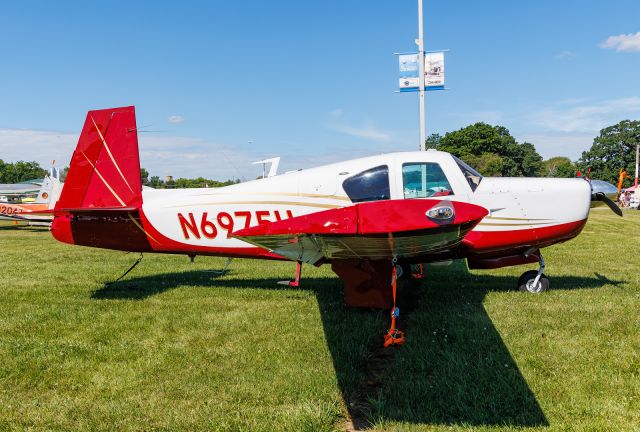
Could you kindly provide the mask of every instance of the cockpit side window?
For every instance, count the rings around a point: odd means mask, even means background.
[[[436,163],[405,163],[402,167],[403,178],[404,198],[420,198],[453,195],[453,191],[440,165]]]
[[[361,172],[343,181],[343,188],[352,202],[362,202],[369,201],[386,200],[390,199],[389,173],[387,165],[383,165]]]
[[[476,188],[478,187],[480,183],[483,178],[483,176],[471,167],[457,157],[453,156],[454,160],[458,165],[466,179],[473,192],[475,192]]]

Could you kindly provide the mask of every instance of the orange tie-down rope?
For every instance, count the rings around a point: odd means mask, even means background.
[[[396,307],[396,297],[397,277],[396,270],[395,259],[394,259],[392,271],[392,281],[393,303],[393,307],[391,310],[391,324],[389,329],[384,337],[384,348],[394,345],[402,345],[405,340],[404,333],[396,328],[396,318],[399,317],[399,308]]]

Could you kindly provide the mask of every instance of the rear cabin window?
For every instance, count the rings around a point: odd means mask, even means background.
[[[343,182],[343,188],[350,199],[354,203],[359,202],[383,200],[390,199],[389,173],[387,165],[382,165],[362,172],[347,179]]]
[[[407,163],[402,165],[403,178],[404,198],[419,198],[443,196],[453,195],[452,189],[446,177],[439,164],[435,163]]]

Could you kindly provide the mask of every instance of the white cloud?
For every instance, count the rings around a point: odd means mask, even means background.
[[[173,136],[162,136],[139,133],[139,142],[141,166],[146,168],[152,175],[164,176],[170,174],[176,177],[194,177],[201,176],[221,180],[233,178],[244,178],[251,179],[257,177],[257,169],[249,163],[258,157],[236,149],[231,146],[208,142],[202,139]],[[19,160],[36,161],[43,167],[49,167],[52,160],[56,160],[56,166],[61,167],[68,166],[79,135],[61,132],[36,130],[0,129],[0,156],[6,162],[14,162]]]
[[[257,169],[249,164],[256,159],[255,155],[226,144],[211,142],[205,139],[174,136],[164,136],[139,134],[139,145],[141,166],[145,167],[151,175],[157,175],[161,177],[168,175],[191,178],[200,176],[217,180],[236,179],[251,179],[257,177]]]
[[[56,166],[61,167],[68,165],[73,151],[77,143],[78,135],[68,133],[52,131],[32,130],[10,129],[0,129],[0,157],[6,162],[14,162],[19,160],[28,161],[36,161],[43,167],[48,168],[54,159],[56,162]]]
[[[372,121],[368,120],[363,122],[362,126],[354,126],[345,122],[342,118],[344,113],[342,109],[335,109],[329,113],[330,115],[330,121],[328,127],[335,131],[359,138],[375,141],[389,141],[391,138],[388,133],[377,128]]]
[[[376,128],[373,123],[369,121],[365,121],[365,123],[360,127],[356,127],[344,124],[333,125],[332,128],[333,129],[351,136],[377,141],[386,141],[390,140],[389,134]]]
[[[599,101],[589,101],[579,100],[575,103],[564,101],[553,106],[536,111],[527,116],[530,123],[542,128],[549,130],[563,132],[596,132],[604,127],[618,122],[626,118],[640,117],[640,97],[629,97],[625,98],[613,99]]]
[[[556,59],[560,59],[559,60],[572,58],[576,56],[576,53],[568,50],[563,50],[555,56]]]
[[[274,156],[227,144],[213,142],[200,138],[139,133],[139,146],[141,166],[147,169],[151,175],[162,177],[169,175],[191,178],[200,176],[220,180],[235,179],[248,180],[255,179],[263,172],[260,166],[251,164],[251,162]],[[68,166],[78,139],[78,135],[64,132],[35,130],[0,129],[0,157],[7,162],[14,162],[20,160],[30,161],[34,160],[44,167],[49,167],[52,160],[56,160],[56,166],[61,167]],[[371,154],[371,146],[365,148],[360,146],[326,149],[322,152],[314,152],[313,157],[296,151],[278,155],[282,157],[280,172],[296,169],[312,167]],[[376,148],[375,151],[388,151],[388,148]]]
[[[633,97],[603,100],[584,98],[565,99],[548,106],[531,112],[522,118],[526,126],[518,128],[519,132],[513,131],[518,141],[527,141],[533,143],[540,154],[546,158],[557,156],[566,156],[574,160],[578,159],[583,151],[588,150],[601,129],[627,119],[640,118],[640,97]]]
[[[614,49],[618,52],[629,52],[640,51],[640,32],[636,32],[638,33],[633,33],[616,35],[608,37],[607,40],[598,45],[605,49]]]
[[[185,119],[183,116],[177,115],[171,115],[173,116],[169,116],[167,120],[169,123],[176,124],[182,123],[186,120]]]

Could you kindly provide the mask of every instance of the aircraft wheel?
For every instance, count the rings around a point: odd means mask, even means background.
[[[535,270],[531,270],[522,274],[518,281],[518,287],[519,291],[525,292],[536,293],[540,293],[545,291],[549,289],[550,283],[549,279],[543,274],[541,276],[536,286],[533,285],[538,272]]]

